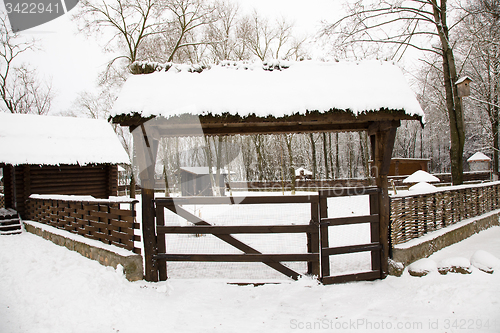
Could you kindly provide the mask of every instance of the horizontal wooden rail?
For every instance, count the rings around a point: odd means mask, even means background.
[[[174,261],[187,261],[210,262],[258,262],[277,263],[287,261],[306,261],[319,262],[319,253],[308,253],[306,254],[159,254],[153,257],[157,260]]]
[[[375,271],[370,271],[366,272],[350,274],[344,275],[323,277],[321,280],[324,284],[332,284],[349,282],[356,281],[364,281],[373,280],[381,278],[381,272],[378,270],[373,270]]]
[[[174,234],[243,234],[266,233],[298,233],[317,232],[317,226],[311,225],[269,225],[247,226],[212,226],[200,225],[198,226],[157,226],[157,233]]]
[[[378,187],[341,187],[337,188],[333,188],[319,191],[319,197],[336,197],[347,196],[366,195],[378,193],[381,191]]]
[[[377,214],[371,214],[373,215],[357,216],[350,217],[332,218],[325,218],[321,219],[321,225],[336,226],[341,225],[345,225],[363,223],[378,223],[379,221],[379,215]]]
[[[181,205],[225,205],[240,204],[238,205],[247,204],[281,204],[304,203],[320,202],[318,195],[294,195],[292,196],[258,196],[236,197],[186,197],[178,198],[172,197],[158,198],[154,199],[157,206]]]
[[[328,248],[323,248],[322,251],[322,255],[327,256],[332,255],[345,254],[350,253],[363,252],[379,250],[381,249],[381,244],[377,243],[369,243],[371,244],[366,244],[352,245],[340,247]]]

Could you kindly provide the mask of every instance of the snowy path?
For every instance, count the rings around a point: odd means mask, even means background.
[[[400,278],[390,277],[381,281],[322,286],[309,279],[257,287],[243,287],[228,285],[222,280],[178,279],[155,284],[142,281],[130,283],[118,272],[31,234],[0,237],[0,332],[144,332],[153,329],[158,332],[277,332],[311,331],[318,332],[338,331],[351,332],[500,332],[500,272],[487,274],[475,269],[471,275],[451,274],[442,276],[437,273],[421,278],[410,277],[407,272]],[[469,254],[478,249],[486,250],[500,258],[500,227],[494,227],[433,255],[439,260],[443,257]]]

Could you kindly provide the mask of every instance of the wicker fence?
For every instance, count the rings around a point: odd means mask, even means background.
[[[140,254],[140,249],[134,246],[134,241],[141,241],[140,235],[135,235],[134,230],[141,228],[135,220],[136,213],[134,208],[137,201],[125,202],[116,202],[107,200],[85,201],[64,200],[29,198],[27,203],[28,219],[34,221],[42,223],[80,235],[90,239],[94,239],[110,245],[114,245],[134,252]],[[125,203],[130,204],[130,209],[121,209],[119,205]]]
[[[4,194],[0,193],[0,208],[5,208],[5,199]]]
[[[462,220],[478,216],[496,209],[500,209],[500,182],[477,185],[461,186],[457,189],[445,190],[441,190],[434,193],[416,195],[391,197],[391,239],[392,245],[400,244],[428,233],[456,223]]]

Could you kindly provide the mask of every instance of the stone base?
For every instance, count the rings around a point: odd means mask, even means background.
[[[396,245],[392,250],[392,259],[405,265],[406,266],[420,259],[428,257],[435,252],[455,243],[459,242],[481,231],[493,226],[500,225],[499,219],[500,215],[500,211],[498,210],[470,219],[469,219],[433,232],[421,237],[420,242],[418,238],[405,243]]]
[[[29,223],[29,221],[24,221],[24,224],[26,231],[35,234],[53,242],[55,244],[62,246],[64,246],[70,250],[75,251],[88,258],[96,261],[105,266],[111,266],[116,268],[118,264],[122,265],[124,269],[124,273],[128,281],[135,281],[143,279],[143,263],[142,256],[138,254],[127,255],[122,255],[106,249],[95,246],[53,233],[47,230],[44,230]]]

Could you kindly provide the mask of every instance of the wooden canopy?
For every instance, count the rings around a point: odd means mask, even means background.
[[[133,89],[123,92],[113,113],[112,122],[124,126],[128,126],[134,137],[134,144],[141,170],[140,175],[142,186],[142,215],[144,239],[154,237],[155,230],[154,191],[154,170],[159,138],[173,136],[297,133],[332,131],[367,131],[370,138],[373,164],[372,169],[377,185],[381,190],[378,200],[380,223],[380,237],[383,248],[381,252],[383,273],[387,274],[388,269],[389,243],[388,237],[389,221],[389,202],[387,178],[397,128],[402,120],[422,120],[423,112],[408,112],[403,105],[410,105],[414,108],[418,103],[413,95],[413,100],[404,99],[400,107],[395,107],[390,98],[399,99],[398,91],[384,91],[387,106],[381,106],[376,109],[369,106],[374,104],[366,103],[370,108],[359,111],[360,102],[354,99],[370,98],[352,93],[352,109],[345,103],[346,107],[341,109],[333,102],[329,108],[315,111],[301,109],[305,104],[311,105],[307,95],[302,96],[306,103],[297,106],[294,112],[267,114],[259,106],[267,110],[269,97],[264,92],[253,94],[251,98],[260,100],[251,102],[258,108],[253,112],[242,114],[221,111],[217,113],[209,111],[218,103],[212,99],[205,109],[197,103],[197,108],[204,112],[190,112],[183,108],[178,109],[170,104],[169,97],[176,94],[170,90],[155,86],[155,93],[141,98],[145,99],[150,96],[158,101],[148,108],[148,100],[142,100],[126,106]],[[388,89],[396,89],[390,81],[391,75],[380,80],[367,74],[367,79],[359,82],[359,88],[354,81],[348,86],[363,92],[378,84],[383,86],[385,78]],[[145,244],[146,280],[157,280],[154,256],[155,249]],[[198,90],[187,87],[196,100],[197,93],[206,86],[205,82],[197,86],[196,81],[203,78],[200,73],[184,74],[190,77],[174,73],[164,78],[171,85],[176,83],[167,80],[191,78]],[[330,81],[315,82],[314,76],[306,80],[302,74],[296,81],[283,84],[315,84],[327,94]],[[232,89],[225,80],[213,82],[213,87],[206,88],[224,97],[224,89]],[[348,72],[343,72],[345,77],[332,77],[336,85],[332,89],[340,87],[343,79],[348,80]],[[145,83],[148,75],[144,75],[134,82]],[[222,111],[230,105],[239,106],[235,102],[221,105]],[[290,98],[296,98],[297,90],[292,90],[292,94],[286,95]],[[192,99],[186,99],[185,104],[194,103]],[[363,78],[363,72],[359,72],[357,78]],[[164,95],[156,96],[160,91],[164,91]],[[159,110],[156,114],[146,110]],[[241,80],[241,86],[245,85],[247,81]],[[232,85],[238,86],[239,82],[231,82]],[[279,106],[279,100],[271,102]],[[177,91],[182,92],[182,84]],[[347,96],[338,96],[345,100]],[[263,87],[269,83],[262,82]],[[151,93],[146,89],[145,94]]]

